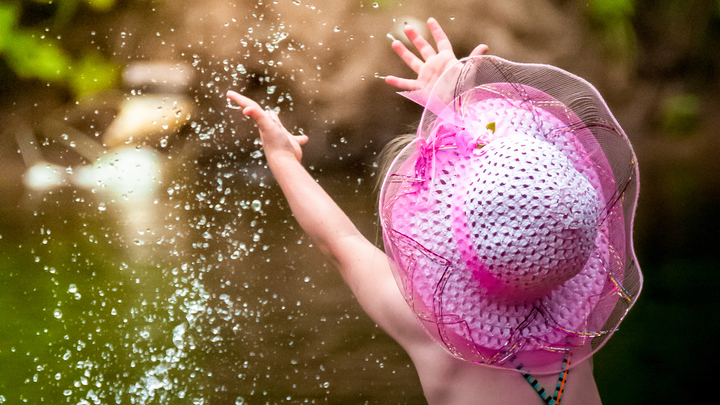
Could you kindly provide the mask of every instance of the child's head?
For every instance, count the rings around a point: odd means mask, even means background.
[[[465,59],[441,78],[431,95],[420,95],[426,108],[416,139],[398,155],[386,175],[379,203],[386,249],[403,294],[430,334],[458,357],[483,364],[540,373],[559,371],[570,353],[576,362],[589,356],[612,334],[638,295],[642,279],[632,251],[631,230],[637,192],[637,169],[630,143],[593,87],[582,80],[551,66],[514,64],[492,56]]]

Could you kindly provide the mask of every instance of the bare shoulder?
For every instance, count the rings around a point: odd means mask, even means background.
[[[543,401],[526,380],[516,371],[495,369],[456,359],[441,346],[429,338],[426,344],[419,344],[413,347],[406,348],[415,365],[429,405],[468,404],[493,404],[504,403],[541,405]],[[562,403],[566,405],[580,404],[593,405],[601,403],[592,372],[592,365],[589,360],[577,365],[569,372],[566,383]],[[536,376],[541,386],[552,392],[556,387],[558,375]]]

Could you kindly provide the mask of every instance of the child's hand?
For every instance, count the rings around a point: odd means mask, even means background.
[[[295,136],[289,133],[280,122],[276,112],[264,110],[254,101],[233,91],[227,91],[227,97],[238,104],[244,115],[254,119],[259,131],[265,153],[269,160],[284,153],[292,154],[299,162],[302,156],[302,151],[301,146],[305,144],[309,139],[306,135]]]
[[[430,18],[427,23],[437,46],[437,51],[410,25],[405,26],[404,32],[423,58],[424,62],[414,54],[399,40],[393,41],[392,48],[412,70],[418,74],[417,79],[407,79],[391,76],[386,76],[386,82],[391,85],[404,90],[419,90],[424,89],[431,90],[435,83],[445,70],[458,60],[453,51],[448,37],[434,18]],[[477,46],[469,56],[477,56],[485,54],[489,48],[485,44]]]

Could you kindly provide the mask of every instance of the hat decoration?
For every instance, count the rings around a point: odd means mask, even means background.
[[[637,299],[643,281],[632,246],[632,225],[638,193],[638,170],[632,146],[597,91],[586,81],[549,65],[519,64],[488,55],[461,60],[441,76],[430,94],[415,92],[404,95],[426,106],[416,139],[396,157],[385,178],[380,197],[380,211],[385,247],[396,279],[404,297],[431,336],[441,342],[456,357],[481,364],[542,374],[561,371],[570,353],[574,358],[569,367],[590,356],[607,341]]]

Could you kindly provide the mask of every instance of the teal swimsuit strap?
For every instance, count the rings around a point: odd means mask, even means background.
[[[561,371],[559,375],[555,391],[553,396],[549,396],[545,389],[539,385],[538,380],[528,373],[522,373],[522,375],[539,395],[546,404],[551,405],[559,405],[564,390],[568,372],[567,368],[569,361],[570,354],[568,353],[563,359]],[[522,370],[523,365],[519,365],[516,370]]]

